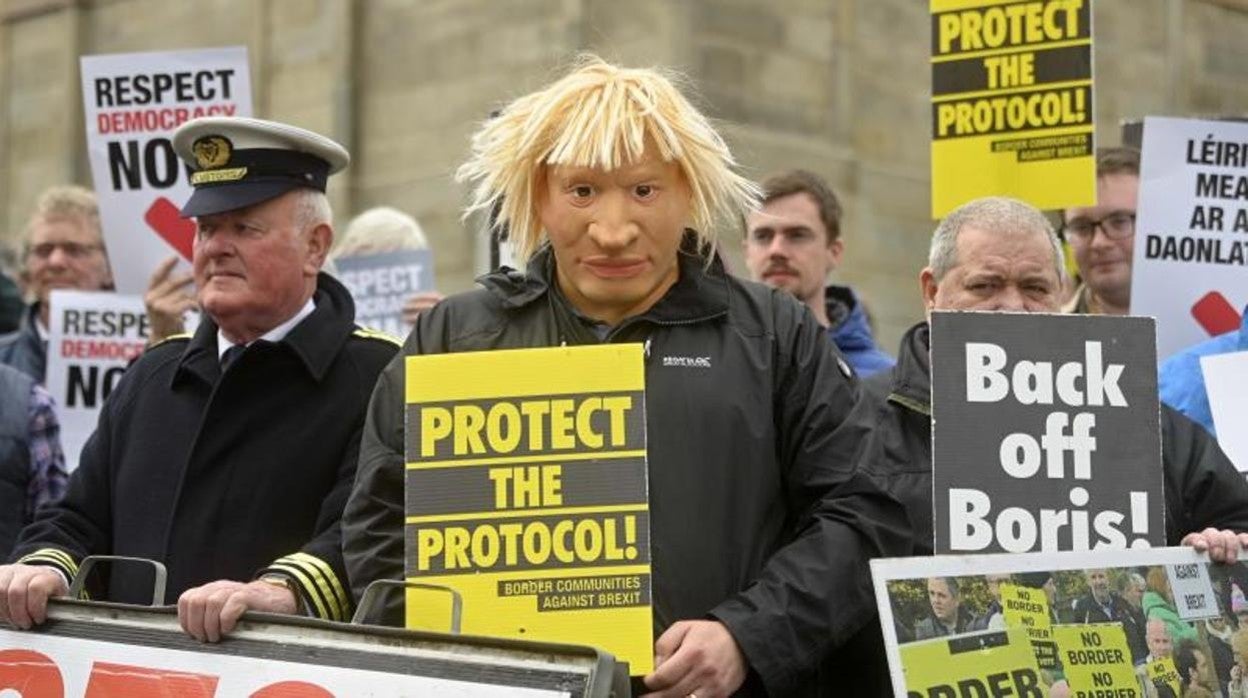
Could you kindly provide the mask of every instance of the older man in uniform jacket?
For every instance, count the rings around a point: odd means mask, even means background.
[[[216,118],[188,122],[174,135],[175,150],[198,170],[191,178],[196,190],[181,213],[198,218],[193,265],[199,303],[206,313],[194,336],[179,336],[149,349],[130,369],[107,402],[61,505],[47,509],[23,533],[14,554],[19,563],[0,568],[0,616],[24,628],[43,620],[46,597],[64,593],[82,558],[92,554],[128,555],[161,561],[168,567],[167,603],[178,599],[181,624],[196,639],[217,641],[247,608],[347,620],[351,605],[340,549],[339,519],[354,477],[359,438],[368,398],[379,372],[397,350],[396,342],[356,327],[353,302],[344,287],[319,270],[333,239],[331,216],[324,192],[328,176],[348,164],[347,151],[322,136],[281,124],[248,119]],[[114,564],[97,591],[108,600],[139,603],[150,597],[150,571]]]

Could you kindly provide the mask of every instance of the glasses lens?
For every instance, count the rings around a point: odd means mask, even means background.
[[[1090,238],[1095,228],[1095,224],[1087,219],[1076,219],[1067,223],[1064,227],[1067,237],[1073,241],[1083,242]]]
[[[1114,237],[1124,237],[1133,233],[1135,218],[1133,215],[1123,213],[1111,215],[1103,221],[1102,225],[1106,232]]]

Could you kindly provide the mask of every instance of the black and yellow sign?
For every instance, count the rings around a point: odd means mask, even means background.
[[[992,631],[911,643],[899,647],[904,668],[907,698],[940,698],[958,696],[1003,696],[1040,697],[1048,693],[1027,636],[1021,628],[1011,628],[1006,631]]]
[[[641,345],[605,345],[419,356],[406,358],[406,578],[457,590],[463,597],[462,632],[595,645],[630,663],[632,674],[649,673],[653,661],[643,355]],[[445,595],[410,589],[407,596],[407,627],[446,630],[449,611]]]
[[[1054,640],[1049,600],[1043,590],[1003,583],[1000,587],[1002,612],[1006,628],[1022,628],[1031,642],[1038,664],[1042,668],[1053,668],[1057,666],[1057,647]]]
[[[1058,649],[1060,664],[1073,696],[1113,696],[1123,698],[1134,698],[1139,695],[1139,683],[1133,665],[1132,657],[1122,623],[1104,623],[1100,624],[1062,625],[1053,626],[1053,632]]]
[[[1093,204],[1096,198],[1093,135],[1091,0],[932,0],[932,216],[938,218],[971,199],[992,195],[1014,196],[1042,209]]]
[[[1167,686],[1173,695],[1180,695],[1181,680],[1172,657],[1168,656],[1146,663],[1148,677],[1155,687]]]

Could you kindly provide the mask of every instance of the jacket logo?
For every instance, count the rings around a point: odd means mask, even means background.
[[[695,357],[685,356],[664,356],[662,359],[662,365],[666,367],[670,366],[690,368],[703,368],[708,369],[712,367],[710,356]]]

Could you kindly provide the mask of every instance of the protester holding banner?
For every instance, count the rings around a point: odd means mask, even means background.
[[[1047,220],[1039,211],[1017,200],[991,197],[968,202],[945,218],[934,232],[928,266],[920,274],[926,309],[1058,313],[1058,293],[1063,272],[1060,244]],[[930,555],[934,539],[929,512],[932,505],[929,328],[925,321],[910,329],[903,339],[894,372],[866,380],[867,389],[879,402],[878,422],[869,447],[873,455],[864,461],[880,483],[907,505],[916,531],[915,550]],[[1168,407],[1162,406],[1162,456],[1165,484],[1165,540],[1174,546],[1182,542],[1208,549],[1215,560],[1235,560],[1248,526],[1248,485],[1205,431]]]
[[[59,437],[59,424],[50,394],[32,378],[10,366],[0,365],[0,554],[7,558],[23,526],[30,523],[39,507],[58,500],[64,493],[68,476]]]
[[[877,695],[887,690],[881,654],[844,657],[837,652],[874,619],[866,562],[872,556],[906,553],[904,513],[856,470],[854,458],[866,426],[855,379],[809,311],[788,294],[732,278],[714,253],[717,223],[733,225],[756,201],[757,190],[737,173],[724,141],[666,78],[652,70],[624,69],[587,57],[565,78],[509,104],[473,138],[473,155],[459,173],[475,186],[471,211],[499,208],[498,225],[507,225],[527,261],[527,273],[501,271],[482,278],[483,289],[452,296],[420,316],[403,349],[405,355],[615,342],[644,343],[646,354],[646,405],[656,670],[643,681],[655,696],[808,695],[825,688],[840,695]],[[374,394],[362,442],[359,477],[344,515],[344,546],[351,582],[357,593],[373,580],[404,578],[404,363],[397,359],[386,368]]]
[[[351,603],[341,558],[339,519],[352,483],[367,397],[381,369],[397,350],[394,342],[356,330],[351,299],[341,284],[319,271],[333,239],[331,213],[324,193],[329,175],[347,166],[348,153],[330,139],[285,124],[222,116],[188,122],[174,136],[179,155],[194,168],[195,191],[181,212],[198,220],[193,265],[203,318],[193,337],[179,336],[141,354],[109,398],[61,503],[45,509],[23,532],[14,554],[19,563],[0,568],[0,618],[25,629],[44,620],[46,597],[64,594],[83,557],[100,552],[159,560],[169,569],[165,602],[178,601],[181,626],[198,640],[217,641],[247,609],[310,615],[340,621],[350,618]],[[131,603],[151,598],[149,571],[115,563],[92,597]]]
[[[814,173],[799,169],[773,174],[762,181],[763,199],[761,208],[746,217],[745,262],[752,279],[789,292],[807,305],[855,372],[863,377],[891,368],[895,361],[878,347],[872,335],[864,306],[851,287],[826,283],[828,276],[840,265],[844,249],[841,233],[842,207],[835,194],[823,179]]]
[[[0,337],[0,362],[17,368],[41,383],[45,381],[46,358],[46,337],[49,325],[49,295],[52,289],[112,290],[112,277],[100,229],[99,214],[95,194],[76,185],[49,188],[41,194],[24,232],[24,277],[28,294],[36,297],[22,319],[19,329]]]
[[[1096,161],[1097,183],[1097,201],[1095,206],[1067,208],[1063,212],[1063,233],[1073,252],[1082,282],[1063,311],[1082,314],[1127,315],[1130,305],[1134,237],[1140,167],[1140,152],[1130,147],[1098,148]]]
[[[198,307],[194,293],[194,275],[190,272],[176,271],[179,258],[175,256],[170,256],[160,263],[153,272],[143,299],[148,321],[148,345],[155,345],[168,338],[185,331],[184,317],[187,312]]]
[[[1145,616],[1132,607],[1128,601],[1112,590],[1107,570],[1102,568],[1087,570],[1085,574],[1089,589],[1088,594],[1077,599],[1072,603],[1071,618],[1074,622],[1085,623],[1121,623],[1130,647],[1133,660],[1138,661],[1146,654],[1147,650],[1144,639]],[[1129,583],[1131,579],[1129,575],[1125,575],[1121,578]]]
[[[342,238],[331,251],[330,262],[336,265],[339,260],[411,250],[416,251],[429,250],[430,246],[423,230],[415,218],[392,207],[381,206],[369,209],[355,216],[348,224]],[[410,293],[402,305],[402,321],[407,328],[413,325],[420,313],[436,305],[444,296],[431,288]],[[426,271],[428,278],[432,279],[432,268]]]

